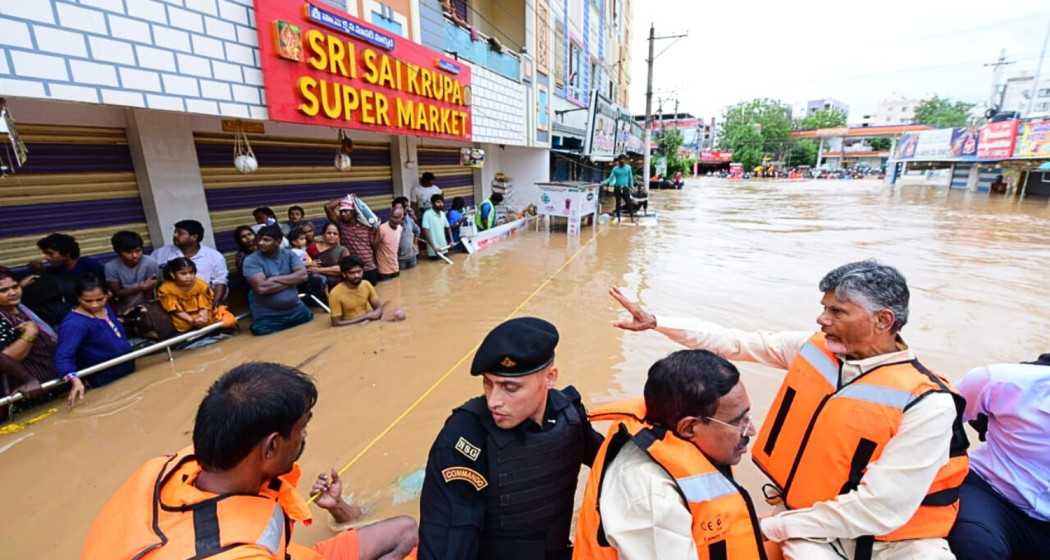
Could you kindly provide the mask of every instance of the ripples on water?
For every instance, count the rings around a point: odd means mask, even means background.
[[[1026,360],[1050,349],[1046,263],[1050,262],[1050,210],[1044,200],[1024,200],[917,187],[894,188],[870,181],[752,182],[701,180],[680,191],[656,191],[650,200],[660,219],[653,225],[586,227],[580,240],[567,239],[564,232],[531,231],[474,256],[457,255],[453,266],[427,262],[378,288],[381,297],[407,309],[409,320],[332,330],[324,317],[285,333],[259,338],[243,334],[206,349],[177,354],[173,364],[161,356],[140,361],[140,372],[103,389],[90,392],[83,406],[33,425],[31,431],[0,439],[0,489],[5,497],[0,524],[19,539],[8,539],[10,557],[37,557],[40,543],[54,542],[54,527],[64,527],[53,557],[74,557],[87,527],[99,507],[144,459],[181,448],[189,442],[195,409],[208,385],[224,370],[250,359],[299,364],[318,380],[320,395],[303,460],[304,488],[320,471],[344,465],[447,371],[451,375],[346,472],[347,490],[376,508],[375,515],[416,514],[420,471],[432,439],[451,409],[481,391],[479,380],[468,375],[470,351],[487,331],[527,298],[581,246],[584,250],[520,311],[552,320],[562,333],[557,358],[563,384],[573,383],[591,404],[639,394],[650,364],[677,347],[657,333],[621,333],[609,325],[621,312],[605,293],[610,285],[622,286],[660,316],[682,315],[746,329],[815,330],[820,296],[816,284],[829,269],[849,261],[873,257],[902,269],[912,291],[911,318],[903,333],[926,365],[953,378],[984,362]],[[781,373],[754,365],[740,364],[759,421],[778,386]],[[325,522],[297,531],[297,541],[312,542],[329,535]],[[738,470],[739,477],[754,490],[762,480],[747,461]]]

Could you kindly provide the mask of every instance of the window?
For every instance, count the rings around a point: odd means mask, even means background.
[[[564,26],[563,22],[555,21],[554,58],[554,78],[556,93],[564,88],[565,84],[566,71],[565,66],[565,41]],[[567,93],[562,93],[562,95],[567,95]]]
[[[569,63],[567,83],[568,82],[569,97],[579,100],[583,100],[582,81],[582,48],[574,41],[570,41],[569,48]]]
[[[382,3],[373,1],[365,1],[364,8],[369,16],[369,22],[394,34],[407,38],[406,26],[408,22],[406,18],[397,12],[392,7]]]
[[[536,25],[535,38],[536,42],[535,53],[537,70],[545,74],[549,73],[550,40],[549,29],[549,9],[545,0],[538,0],[536,4]]]
[[[1040,89],[1038,92],[1038,97],[1050,97],[1050,88],[1043,88],[1045,89]]]

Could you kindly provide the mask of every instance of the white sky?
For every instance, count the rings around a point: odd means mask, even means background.
[[[876,108],[879,101],[895,93],[920,98],[933,94],[979,103],[989,99],[993,70],[982,65],[996,60],[1002,47],[1014,64],[1004,67],[1003,78],[1034,71],[1050,18],[1050,3],[1045,0],[880,0],[874,3],[845,0],[633,0],[631,112],[644,115],[645,101],[647,41],[650,23],[655,24],[657,36],[689,32],[655,60],[653,113],[657,112],[657,97],[679,96],[679,111],[705,118],[720,117],[726,105],[758,97],[773,97],[793,106],[810,99],[835,98],[849,104],[851,124]],[[670,45],[672,40],[656,41],[656,53]],[[1050,55],[1042,72],[1050,75]],[[665,102],[664,111],[673,111],[673,102]]]

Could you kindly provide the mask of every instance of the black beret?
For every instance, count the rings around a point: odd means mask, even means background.
[[[542,319],[531,317],[521,317],[506,321],[494,328],[484,339],[476,352],[471,368],[471,375],[477,376],[486,373],[499,376],[516,377],[528,375],[546,368],[553,362],[555,348],[559,340],[559,334],[554,325]]]

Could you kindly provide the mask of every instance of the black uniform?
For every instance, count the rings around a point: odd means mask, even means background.
[[[452,412],[429,453],[421,499],[420,538],[418,553],[419,560],[560,560],[571,558],[569,537],[576,485],[581,464],[591,465],[604,438],[590,427],[578,392],[571,386],[561,390],[549,389],[542,426],[529,419],[513,429],[499,429],[490,415],[484,397],[473,398]],[[552,363],[558,332],[547,322],[532,318],[519,318],[500,325],[482,343],[472,367],[472,374],[489,373],[502,376],[524,376],[544,369]]]

